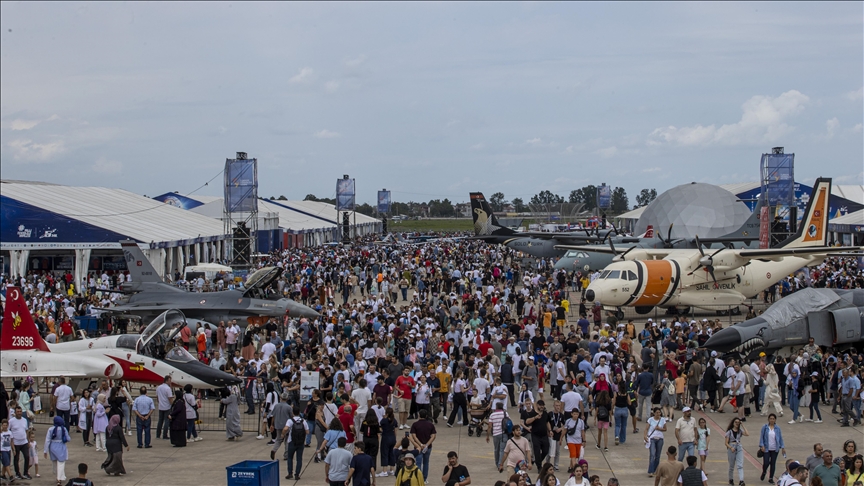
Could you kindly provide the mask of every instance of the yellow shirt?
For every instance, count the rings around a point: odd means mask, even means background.
[[[446,372],[442,371],[437,373],[437,377],[440,382],[440,393],[449,393],[449,386],[452,380],[452,376]]]
[[[543,326],[547,328],[551,328],[552,317],[552,313],[551,312],[547,310],[543,315]]]
[[[569,313],[570,309],[569,308],[570,303],[569,302],[567,299],[565,299],[561,301],[561,306],[566,310],[564,311]]]

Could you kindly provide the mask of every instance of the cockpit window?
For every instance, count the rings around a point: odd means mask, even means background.
[[[628,271],[629,280],[632,281],[636,281],[637,279],[637,278],[636,274],[632,271]]]
[[[566,257],[570,258],[574,258],[579,256],[579,252],[575,250],[571,250],[567,252]]]
[[[186,363],[196,360],[193,356],[182,347],[174,347],[166,354],[165,358],[167,361],[171,361],[181,363]]]
[[[601,275],[597,278],[602,279],[604,279],[609,275],[610,271],[606,270],[601,273]]]
[[[621,279],[625,281],[629,280],[628,279],[628,275],[626,271],[622,271],[621,274]]]
[[[617,270],[612,270],[614,271],[610,271],[609,275],[605,278],[612,279],[617,279],[621,276],[620,275],[621,272]]]

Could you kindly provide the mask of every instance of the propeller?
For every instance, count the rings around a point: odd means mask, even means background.
[[[668,249],[674,248],[674,244],[682,240],[679,239],[673,240],[671,238],[671,233],[674,223],[670,223],[667,233],[667,238],[663,238],[660,233],[660,231],[656,231],[655,234],[658,239],[660,239],[663,244],[663,248]]]
[[[701,244],[697,234],[695,238],[698,250],[700,253],[701,257],[699,261],[699,265],[687,275],[692,275],[699,269],[704,267],[710,274],[715,287],[716,289],[718,285],[714,272],[713,258],[726,248],[721,248],[709,255],[706,255]]]

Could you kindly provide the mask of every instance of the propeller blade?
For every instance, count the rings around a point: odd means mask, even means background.
[[[667,241],[670,241],[671,239],[671,233],[674,223],[670,223],[670,225],[667,234]]]
[[[711,276],[711,277],[713,281],[715,289],[716,287],[717,289],[718,285],[716,278],[714,274],[714,269],[713,265],[706,267],[706,268]]]
[[[700,263],[694,270],[688,273],[688,276],[690,276],[692,275],[701,268],[702,268],[703,265]]]
[[[703,250],[702,245],[699,239],[698,235],[695,235],[695,240],[699,251],[701,256],[704,257],[705,255],[704,251]]]

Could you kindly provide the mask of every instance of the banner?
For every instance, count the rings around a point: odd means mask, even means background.
[[[301,371],[300,394],[300,401],[307,401],[311,399],[312,394],[312,390],[316,389],[320,387],[320,381],[319,372],[315,371]]]
[[[257,159],[226,159],[224,174],[225,192],[224,198],[225,206],[225,212],[231,213],[240,212],[252,212],[257,210]]]
[[[337,179],[336,200],[336,207],[337,211],[355,211],[355,183],[354,179],[346,179]]]
[[[378,192],[377,205],[377,211],[380,213],[389,213],[390,209],[391,195],[390,191],[383,190]]]
[[[763,205],[760,209],[759,220],[760,224],[759,243],[759,249],[766,249],[769,247],[770,231],[770,221],[769,208]]]
[[[597,188],[598,200],[598,207],[602,209],[606,209],[611,207],[611,187],[604,184]]]
[[[770,206],[782,205],[787,206],[791,206],[795,204],[794,180],[794,154],[775,154],[763,154],[761,161],[762,186],[761,190],[767,197],[767,204]]]

